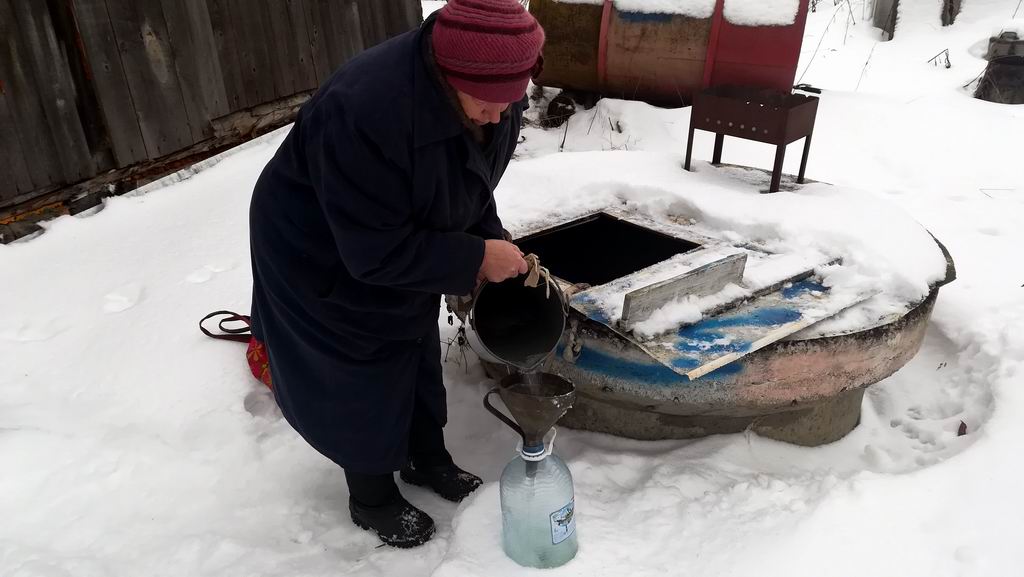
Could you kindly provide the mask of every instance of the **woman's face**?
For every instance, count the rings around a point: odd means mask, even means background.
[[[489,123],[500,123],[501,115],[510,105],[510,103],[492,103],[481,100],[457,90],[457,95],[465,115],[478,125],[482,126]]]

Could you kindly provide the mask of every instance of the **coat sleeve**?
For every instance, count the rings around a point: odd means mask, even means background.
[[[375,142],[341,111],[321,102],[303,122],[303,135],[310,178],[344,265],[353,277],[365,283],[438,294],[467,294],[473,290],[484,253],[484,239],[462,232],[442,232],[418,227],[415,221],[410,171],[388,157]]]
[[[485,239],[494,239],[503,240],[505,239],[503,226],[497,214],[495,200],[492,196],[485,209],[479,221],[468,229],[467,232]]]

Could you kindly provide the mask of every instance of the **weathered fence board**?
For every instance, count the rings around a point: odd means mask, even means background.
[[[388,38],[387,24],[388,14],[385,6],[389,2],[380,2],[377,0],[357,0],[362,40],[366,47],[374,46],[382,42]]]
[[[265,41],[268,46],[273,47],[269,51],[275,92],[282,97],[298,92],[295,86],[296,56],[296,47],[292,37],[287,8],[284,0],[264,0],[262,4],[264,9],[267,36]]]
[[[302,91],[314,89],[319,85],[315,68],[313,62],[309,32],[306,17],[305,0],[285,0],[288,17],[290,39],[296,49],[295,54],[296,60],[291,61],[291,65],[294,66],[296,91]]]
[[[331,58],[331,69],[327,76],[361,51],[364,45],[361,31],[360,16],[356,0],[326,0],[330,16],[330,31],[327,37]],[[324,13],[323,7],[320,13]]]
[[[329,13],[326,9],[322,10],[322,5],[326,4],[321,0],[302,0],[305,8],[307,29],[309,38],[313,63],[318,85],[323,83],[329,76],[332,69],[326,37],[326,31],[331,28],[325,25],[329,18]]]
[[[186,3],[179,0],[160,0],[166,23],[169,43],[173,52],[174,70],[181,88],[182,99],[193,143],[200,141],[212,135],[212,127],[209,121],[211,117],[203,92],[208,89],[202,82],[200,63],[209,59],[210,54],[203,54],[193,39],[201,32],[194,31]]]
[[[89,61],[89,66],[105,125],[113,151],[117,167],[125,167],[147,158],[147,154],[131,95],[121,62],[120,54],[107,11],[105,0],[75,0],[74,5],[76,19]]]
[[[12,14],[6,0],[0,0],[0,202],[15,195],[32,190],[34,185],[24,154],[25,149],[21,143],[12,110],[13,104],[8,101],[13,101],[11,75],[7,72],[9,68],[10,52],[14,47],[10,40],[13,29]],[[5,44],[4,39],[9,39]]]
[[[377,5],[386,12],[388,21],[387,32],[388,37],[392,37],[417,27],[420,23],[422,19],[422,6],[420,2],[404,2],[400,1],[394,2],[387,1]]]
[[[258,95],[258,81],[253,70],[255,66],[254,57],[248,46],[247,39],[251,22],[246,22],[245,15],[249,10],[246,4],[247,0],[226,0],[227,12],[230,16],[231,34],[228,38],[234,44],[231,48],[237,59],[237,69],[241,86],[241,90],[238,108],[232,108],[231,112],[251,107],[260,101],[262,95]]]
[[[227,99],[226,114],[246,108],[246,99],[242,82],[241,69],[236,48],[235,33],[237,25],[232,19],[229,0],[206,0],[212,29],[214,34],[214,42],[220,67],[223,72],[224,86]]]
[[[173,53],[168,38],[167,28],[159,0],[107,0],[108,11],[121,54],[123,64],[148,155],[152,159],[192,145],[192,137],[179,83],[173,61]]]
[[[192,64],[198,69],[198,76],[206,108],[210,119],[221,117],[230,112],[225,87],[224,75],[218,55],[208,7],[207,0],[181,0],[186,8],[193,37],[193,42],[199,59]]]
[[[53,26],[53,32],[59,45],[75,97],[75,103],[86,142],[87,152],[91,157],[92,169],[97,173],[116,168],[116,160],[110,141],[89,66],[89,61],[75,16],[73,3],[69,1],[49,0],[50,14]]]
[[[235,39],[238,44],[239,61],[242,68],[242,79],[246,94],[248,107],[275,100],[278,96],[275,92],[271,63],[266,44],[268,35],[264,29],[261,4],[263,0],[232,0],[231,6],[232,14],[237,24]]]
[[[33,190],[33,185],[17,134],[16,127],[8,106],[6,95],[6,87],[0,87],[0,202],[7,198]]]
[[[0,70],[5,80],[5,89],[11,116],[19,122],[17,134],[20,144],[25,150],[24,156],[31,179],[35,188],[42,188],[63,180],[63,170],[56,158],[53,141],[38,96],[38,92],[30,71],[25,70],[23,63],[28,63],[28,56],[21,51],[17,23],[9,0],[0,0],[0,26],[7,26],[0,37],[0,41],[6,45],[0,55]]]
[[[135,181],[241,141],[291,119],[309,94],[360,51],[417,26],[422,17],[420,0],[0,0],[0,224],[30,214],[57,214],[80,210],[112,191],[128,190]]]
[[[66,59],[55,38],[48,8],[45,2],[14,2],[14,8],[21,39],[24,43],[31,68],[36,80],[36,92],[32,96],[40,101],[55,146],[54,150],[62,169],[63,181],[74,181],[94,176],[96,172],[85,136],[82,122],[77,111],[75,90]]]

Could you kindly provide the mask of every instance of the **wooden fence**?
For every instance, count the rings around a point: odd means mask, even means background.
[[[68,203],[93,188],[70,187],[110,173],[105,185],[162,159],[187,158],[238,143],[260,129],[289,121],[300,103],[340,65],[365,48],[417,26],[422,17],[420,0],[0,0],[0,219],[56,202]],[[274,111],[284,111],[261,125],[260,119]],[[252,122],[240,129],[240,117]]]

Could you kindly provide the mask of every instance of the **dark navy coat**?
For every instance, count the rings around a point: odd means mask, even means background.
[[[485,146],[477,143],[462,123],[459,113],[427,62],[430,19],[423,26],[362,53],[336,72],[302,108],[294,125],[256,184],[250,208],[250,230],[253,274],[253,331],[266,344],[276,398],[288,422],[315,448],[345,468],[364,473],[394,472],[405,463],[410,418],[417,396],[439,424],[446,423],[445,393],[441,378],[440,349],[437,324],[441,294],[468,294],[474,287],[484,252],[484,239],[503,237],[492,192],[510,160],[519,135],[524,103],[513,103]]]

